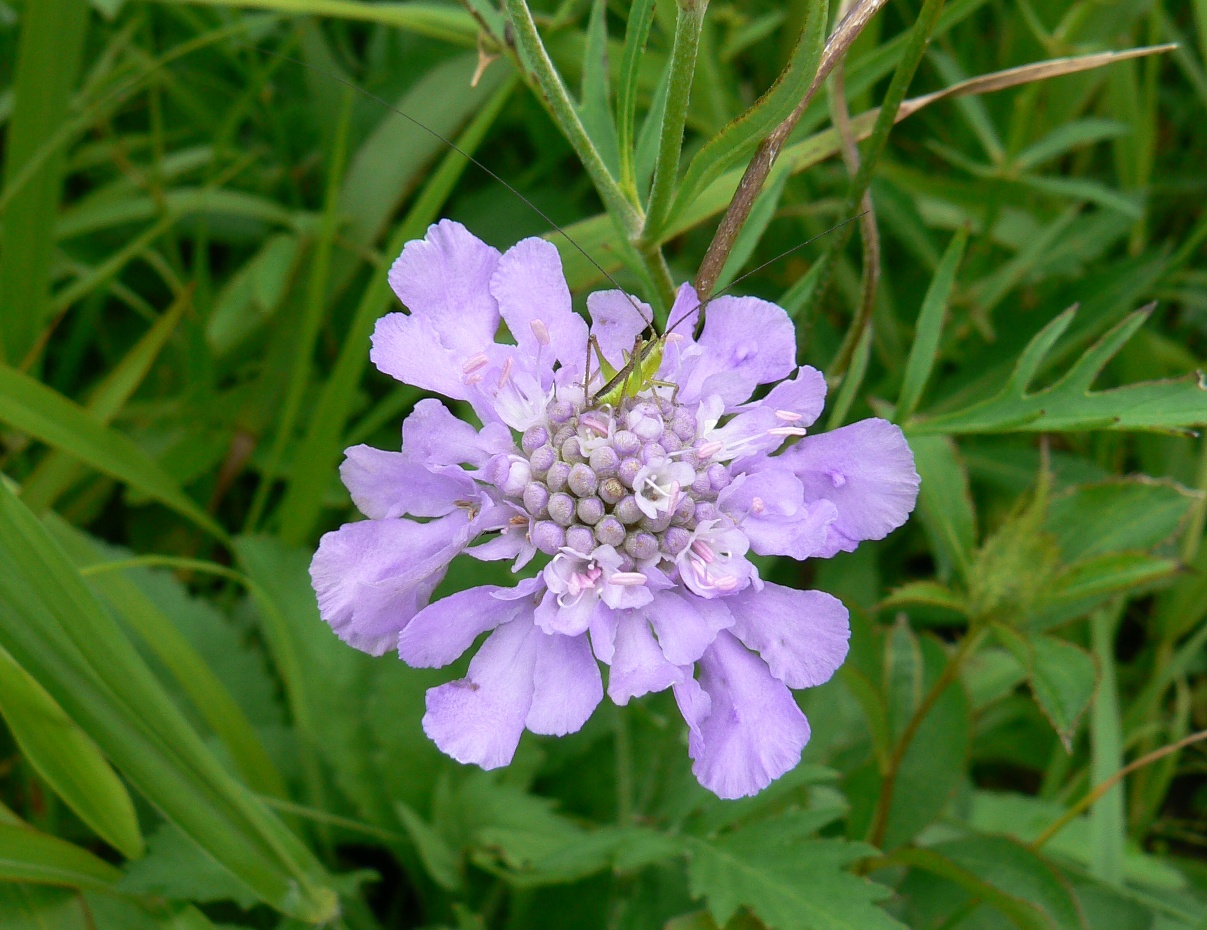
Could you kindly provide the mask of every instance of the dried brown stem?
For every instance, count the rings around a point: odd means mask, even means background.
[[[762,141],[751,160],[707,251],[696,277],[695,286],[701,300],[706,300],[711,294],[741,231],[748,219],[756,198],[762,189],[780,152],[823,83],[873,16],[888,0],[861,0],[850,10],[827,40],[816,74],[808,89],[790,115]]]

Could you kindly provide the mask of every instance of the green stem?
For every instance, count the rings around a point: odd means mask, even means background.
[[[1114,658],[1115,634],[1123,605],[1121,601],[1096,613],[1090,620],[1091,641],[1094,655],[1100,667],[1100,676],[1091,716],[1091,782],[1097,784],[1108,782],[1123,766],[1123,749]],[[1095,878],[1110,884],[1118,884],[1122,881],[1125,840],[1125,820],[1123,788],[1121,784],[1116,784],[1093,804],[1090,816],[1092,856],[1089,869]]]
[[[907,752],[923,722],[947,688],[956,681],[963,662],[971,656],[984,638],[986,631],[984,627],[965,636],[938,678],[917,707],[895,748],[882,784],[873,818],[868,834],[868,842],[878,847],[882,844],[888,824],[888,817],[892,807],[896,778]]]
[[[515,32],[515,39],[550,112],[564,135],[571,144],[595,186],[607,209],[632,237],[642,229],[643,218],[639,211],[627,198],[609,171],[581,121],[576,108],[541,39],[526,0],[507,0],[506,7]]]
[[[674,192],[675,183],[677,179],[687,114],[703,22],[709,0],[678,0],[678,11],[670,67],[670,81],[660,137],[660,142],[642,238],[645,243],[656,242]]]

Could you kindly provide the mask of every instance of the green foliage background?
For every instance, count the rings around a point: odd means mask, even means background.
[[[702,22],[694,81],[667,85],[676,3],[625,0],[537,5],[536,24],[574,97],[557,119],[583,127],[577,154],[507,53],[470,78],[511,39],[531,51],[492,3],[413,0],[0,0],[0,355],[0,832],[0,927],[111,930],[299,927],[626,928],[1185,930],[1207,927],[1207,756],[1194,736],[1207,728],[1207,443],[1207,393],[1197,372],[1207,352],[1207,4],[1202,0],[891,0],[851,48],[842,77],[872,199],[881,260],[874,301],[864,301],[868,248],[854,225],[778,258],[849,216],[863,191],[840,155],[832,84],[803,113],[721,275],[721,286],[767,261],[738,288],[779,302],[797,319],[805,360],[832,374],[829,426],[876,413],[904,425],[924,480],[916,518],[886,541],[825,562],[762,565],[776,580],[833,591],[852,608],[852,655],[833,682],[800,696],[815,734],[800,766],[753,800],[718,802],[691,777],[681,722],[667,693],[597,714],[581,733],[558,741],[525,736],[513,766],[489,775],[446,760],[420,732],[424,689],[446,678],[344,648],[320,621],[305,570],[319,535],[352,516],[336,467],[350,443],[397,447],[399,422],[420,395],[368,366],[368,333],[394,302],[383,273],[404,242],[447,215],[501,248],[527,235],[551,235],[579,299],[605,279],[518,197],[403,114],[474,152],[632,290],[658,301],[663,257],[674,281],[693,278],[755,143],[788,113],[813,75],[828,14],[820,0],[713,0]],[[1035,62],[1173,42],[1177,47],[983,95],[967,79]],[[907,97],[964,86],[907,116],[881,150],[869,113],[909,79],[911,49],[923,54]],[[662,117],[690,92],[682,157]],[[455,563],[445,591],[482,582],[495,568]],[[745,121],[725,128],[792,64],[784,81]],[[638,222],[660,157],[649,223]]]

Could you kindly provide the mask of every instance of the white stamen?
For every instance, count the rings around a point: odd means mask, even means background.
[[[766,508],[765,502],[761,498],[756,496],[752,499],[751,508],[751,512],[757,515],[763,513]]]
[[[539,345],[543,347],[550,345],[550,334],[546,325],[542,320],[533,318],[530,322],[531,329]]]
[[[481,383],[484,379],[484,373],[474,373],[464,378],[464,384],[472,386]]]
[[[711,457],[724,448],[724,443],[717,441],[712,441],[704,444],[697,448],[696,452],[699,458],[704,459]]]
[[[807,434],[807,429],[800,427],[777,427],[768,430],[766,434],[774,436],[803,436]]]
[[[794,422],[803,418],[803,414],[786,410],[777,410],[775,413],[776,418],[788,422]]]
[[[513,367],[513,359],[509,357],[505,360],[499,379],[498,385],[501,390],[509,380]]]
[[[646,576],[638,572],[615,572],[610,578],[610,583],[615,585],[624,586],[640,586],[645,584],[647,580]]]

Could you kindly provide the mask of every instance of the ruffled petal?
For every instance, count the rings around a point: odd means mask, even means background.
[[[700,661],[700,686],[711,700],[710,711],[699,724],[700,737],[688,746],[694,760],[693,771],[702,785],[722,798],[731,799],[754,795],[797,764],[810,735],[808,723],[785,683],[772,676],[765,663],[728,632],[722,632]]]
[[[806,501],[825,499],[834,503],[839,515],[830,527],[826,546],[818,555],[829,556],[838,551],[852,551],[860,541],[880,539],[904,523],[915,506],[920,482],[912,453],[901,430],[887,421],[873,418],[860,421],[832,431],[806,437],[779,457],[779,464],[791,469],[803,483]]]
[[[422,722],[424,731],[443,752],[460,762],[476,764],[487,770],[508,765],[513,757],[533,701],[533,676],[541,633],[527,619],[521,618],[500,626],[487,639],[470,664],[467,677],[429,690],[426,699],[426,712]]]
[[[511,433],[502,423],[489,423],[480,431],[452,414],[440,401],[434,398],[426,398],[419,401],[404,421],[402,428],[402,452],[410,460],[428,467],[448,465],[470,465],[482,469],[494,456],[515,451]]]
[[[775,304],[753,297],[721,297],[711,302],[706,311],[704,329],[696,346],[683,350],[683,364],[679,372],[680,400],[690,403],[712,395],[720,395],[730,409],[748,400],[757,385],[784,379],[795,370],[795,330],[786,312]]]
[[[817,686],[827,681],[841,665],[847,654],[850,631],[848,610],[838,599],[824,592],[813,590],[799,590],[766,582],[761,593],[748,589],[725,600],[735,621],[731,632],[749,648],[759,653],[775,677],[793,689]]]
[[[537,656],[534,672],[534,694],[526,720],[526,727],[534,733],[559,736],[579,731],[603,698],[602,679],[586,635],[568,636],[537,633]]]
[[[555,357],[565,368],[581,373],[587,347],[587,326],[585,321],[573,311],[570,292],[566,283],[558,251],[551,243],[536,237],[522,240],[504,253],[491,280],[491,291],[497,300],[503,318],[522,353],[535,359],[539,352],[551,359],[546,369],[552,369],[551,361]],[[537,333],[542,330],[548,334],[549,347],[541,347]]]
[[[767,468],[738,478],[718,496],[717,507],[736,522],[749,539],[753,550],[761,555],[786,555],[798,560],[809,558],[825,548],[830,527],[837,518],[837,510],[830,501],[822,500],[806,505],[802,483],[789,471],[776,465],[778,459],[769,459]]]
[[[488,286],[499,259],[498,251],[479,240],[458,223],[444,219],[430,227],[424,239],[409,242],[389,271],[389,281],[399,298],[410,309],[410,315],[391,314],[379,320],[373,336],[372,362],[381,370],[405,382],[460,398],[465,396],[462,380],[464,361],[493,343],[500,313]]]
[[[454,557],[464,548],[472,531],[464,513],[460,512],[423,524],[405,520],[371,520],[348,524],[323,536],[309,569],[322,617],[343,641],[372,655],[381,655],[396,645],[398,634],[426,603]]]
[[[655,640],[648,621],[640,610],[621,613],[615,640],[615,650],[609,671],[608,694],[615,704],[624,705],[632,698],[663,690],[686,678],[684,671],[668,661],[659,645]]]
[[[360,444],[346,450],[346,458],[340,468],[341,477],[360,512],[373,519],[389,519],[403,516],[428,517],[444,516],[458,509],[458,501],[476,501],[480,495],[476,484],[470,476],[457,466],[446,466],[435,472],[410,460],[402,453],[389,452]]]
[[[594,335],[605,358],[614,368],[620,369],[625,361],[625,354],[632,352],[636,340],[647,328],[654,317],[650,306],[618,290],[591,293],[586,300],[591,320],[590,334]],[[592,372],[597,368],[597,360],[592,357]]]
[[[398,653],[403,661],[415,668],[442,667],[456,660],[470,647],[478,636],[518,617],[527,617],[530,623],[533,611],[532,595],[541,587],[539,578],[522,580],[516,587],[480,586],[452,594],[429,605],[415,615],[398,636]]]
[[[460,400],[468,399],[470,392],[463,380],[464,374],[463,366],[468,356],[444,344],[439,333],[429,321],[414,315],[391,313],[378,319],[372,336],[370,358],[378,369],[404,383]]]
[[[691,665],[700,657],[716,637],[717,633],[733,625],[733,619],[726,606],[729,598],[707,599],[697,597],[683,591],[658,591],[652,605],[645,612],[653,626],[660,647],[667,661],[677,666]]]

